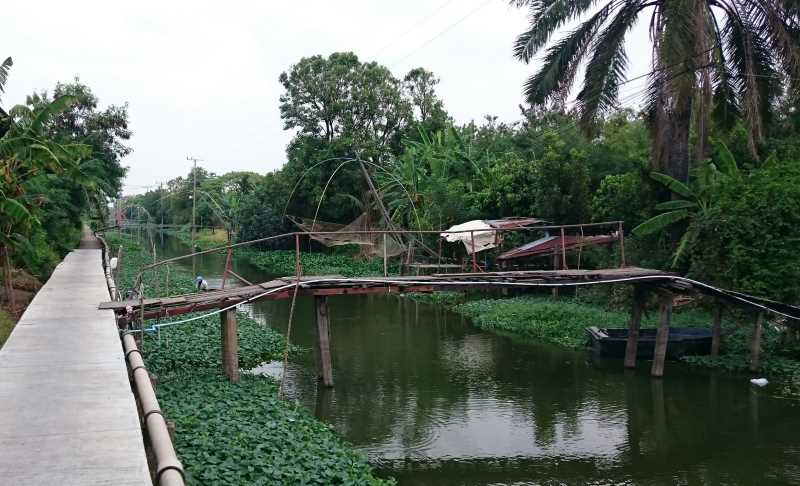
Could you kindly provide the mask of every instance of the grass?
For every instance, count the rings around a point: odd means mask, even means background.
[[[227,233],[224,229],[216,229],[212,230],[208,228],[204,228],[197,231],[195,235],[195,246],[203,250],[224,246],[229,243]],[[188,245],[191,245],[191,232],[187,229],[182,229],[178,230],[165,230],[166,232],[175,236]]]
[[[364,457],[301,406],[278,398],[276,383],[270,378],[244,373],[239,384],[231,384],[221,373],[219,318],[215,315],[192,323],[162,328],[160,333],[146,333],[143,347],[146,365],[158,378],[158,399],[167,417],[176,423],[176,451],[184,464],[188,484],[238,485],[243,484],[267,485],[312,484],[329,485],[387,485],[395,482],[374,477]],[[247,370],[267,361],[279,359],[285,347],[284,336],[239,313],[237,317],[240,367]],[[132,239],[110,234],[108,242],[115,247],[123,245],[123,260],[117,282],[124,291],[132,285],[137,269],[152,260]],[[171,292],[191,292],[193,288],[192,276],[172,269],[170,276]],[[146,295],[156,295],[163,285],[166,271],[162,269],[147,273],[145,291]],[[297,348],[291,348],[292,353],[302,352]],[[153,283],[158,277],[162,285]]]
[[[8,338],[13,330],[15,322],[7,312],[0,307],[0,348],[2,348]]]

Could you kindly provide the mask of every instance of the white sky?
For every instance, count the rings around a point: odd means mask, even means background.
[[[0,33],[0,57],[13,56],[14,62],[3,99],[4,107],[23,102],[26,95],[79,76],[100,99],[101,105],[129,103],[132,154],[123,161],[130,168],[124,193],[135,193],[189,172],[188,154],[204,159],[201,165],[218,174],[233,170],[271,171],[285,163],[285,148],[293,133],[282,130],[278,99],[282,91],[277,76],[302,57],[339,51],[353,51],[363,60],[375,60],[389,67],[397,77],[419,65],[440,76],[439,95],[458,124],[481,119],[489,113],[505,121],[518,120],[523,81],[534,71],[536,65],[526,66],[512,58],[512,41],[527,25],[527,12],[510,7],[507,0],[408,0],[401,2],[382,0],[233,1],[139,0],[133,2],[40,0],[15,0],[2,6],[4,23]],[[641,22],[628,45],[632,77],[648,71],[646,22]],[[624,86],[622,97],[641,89],[642,82]]]

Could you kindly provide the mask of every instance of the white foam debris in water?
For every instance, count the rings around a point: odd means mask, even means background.
[[[750,384],[756,385],[760,387],[764,387],[768,384],[768,380],[765,378],[754,378],[750,380]]]

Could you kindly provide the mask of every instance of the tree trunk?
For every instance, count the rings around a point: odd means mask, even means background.
[[[689,151],[689,143],[692,112],[692,97],[691,90],[682,90],[683,92],[678,94],[674,102],[674,106],[669,118],[671,127],[670,132],[671,142],[669,146],[669,160],[666,168],[669,175],[679,181],[684,182],[688,182],[690,156]]]

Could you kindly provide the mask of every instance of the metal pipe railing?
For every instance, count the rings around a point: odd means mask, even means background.
[[[293,232],[237,243],[225,245],[159,261],[141,268],[135,280],[134,289],[138,286],[144,273],[159,266],[194,257],[247,246],[288,238],[295,238],[303,236],[332,235],[382,235],[413,234],[460,234],[480,232],[490,232],[497,233],[527,231],[541,231],[575,229],[602,227],[615,227],[621,229],[624,221],[609,221],[603,222],[565,225],[547,225],[527,226],[511,228],[493,228],[481,230],[459,230],[455,231],[425,230],[372,230],[336,231]]]
[[[185,486],[183,467],[178,458],[172,443],[166,421],[161,410],[141,353],[132,334],[125,334],[122,339],[125,355],[141,407],[142,418],[152,452],[155,459],[155,483],[159,486]]]

